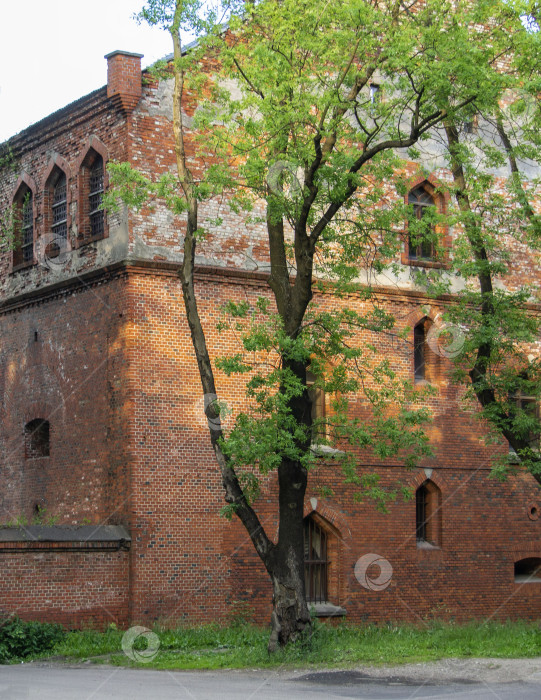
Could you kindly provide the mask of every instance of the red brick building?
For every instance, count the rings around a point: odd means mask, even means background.
[[[205,621],[227,618],[242,600],[264,622],[270,609],[271,585],[240,523],[219,517],[223,499],[221,481],[209,442],[197,369],[185,317],[177,272],[181,254],[178,223],[162,209],[104,214],[98,207],[107,184],[107,161],[127,161],[149,173],[173,168],[170,82],[141,82],[140,56],[116,51],[108,56],[108,84],[20,133],[8,142],[14,160],[0,174],[0,211],[19,210],[22,245],[0,257],[0,578],[0,612],[70,624]],[[402,277],[376,290],[382,304],[393,310],[403,327],[416,328],[409,342],[378,340],[400,371],[437,388],[428,402],[435,418],[430,433],[436,455],[414,471],[406,471],[398,459],[384,463],[359,455],[367,467],[376,466],[384,485],[404,484],[417,493],[415,499],[393,503],[388,514],[379,514],[371,503],[356,503],[324,459],[310,482],[306,501],[307,535],[312,538],[312,599],[326,599],[326,613],[345,615],[349,621],[540,617],[541,577],[529,576],[541,562],[541,495],[535,479],[523,473],[503,483],[488,478],[493,458],[508,447],[484,444],[481,425],[461,403],[461,390],[450,382],[450,361],[427,350],[425,363],[419,363],[414,348],[426,345],[426,335],[442,309],[416,289],[408,272],[423,264],[424,251],[404,251]],[[227,299],[252,300],[267,293],[265,231],[222,209],[223,225],[209,236],[201,250],[197,278],[199,302],[213,357],[234,341],[215,330],[220,305]],[[411,196],[447,207],[434,193],[434,183],[449,177],[441,168],[426,179],[411,162]],[[272,478],[256,505],[264,525],[273,533],[275,514]],[[243,391],[237,382],[219,375],[221,393],[233,409],[242,405]],[[539,267],[523,253],[516,263],[541,279]],[[333,484],[333,498],[318,496],[322,484]],[[361,398],[350,410],[362,415]]]

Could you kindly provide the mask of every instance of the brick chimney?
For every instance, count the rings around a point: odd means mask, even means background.
[[[117,50],[106,55],[108,67],[107,88],[107,96],[123,111],[127,113],[131,112],[136,106],[142,94],[142,85],[141,62],[142,54],[131,53]]]

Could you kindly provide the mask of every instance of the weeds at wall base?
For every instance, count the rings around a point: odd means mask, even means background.
[[[123,653],[123,638],[126,633],[112,625],[103,632],[88,630],[67,632],[49,649],[36,650],[24,659],[51,657],[133,667],[163,669],[248,669],[279,666],[298,667],[310,665],[333,666],[349,666],[363,664],[395,664],[436,660],[446,658],[524,658],[541,656],[541,627],[538,622],[476,623],[462,625],[434,622],[425,626],[393,625],[373,626],[327,625],[316,620],[310,636],[270,656],[267,652],[269,629],[246,624],[236,624],[228,626],[208,625],[192,628],[163,629],[156,626],[152,632],[159,639],[156,653],[144,658],[145,640],[142,636],[133,647],[139,649],[138,661]]]

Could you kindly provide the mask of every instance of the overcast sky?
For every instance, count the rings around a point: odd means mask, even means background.
[[[143,0],[0,0],[0,142],[71,102],[106,84],[106,61],[103,55],[118,49],[143,54],[142,67],[146,67],[158,59],[172,52],[170,37],[162,30],[137,24],[133,16],[145,4]]]

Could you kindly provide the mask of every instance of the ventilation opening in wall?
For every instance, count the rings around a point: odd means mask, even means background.
[[[541,583],[541,558],[535,557],[525,558],[514,563],[514,575],[515,583]]]
[[[30,459],[44,457],[48,457],[50,453],[50,430],[49,421],[38,418],[27,423],[25,427],[25,458]]]

